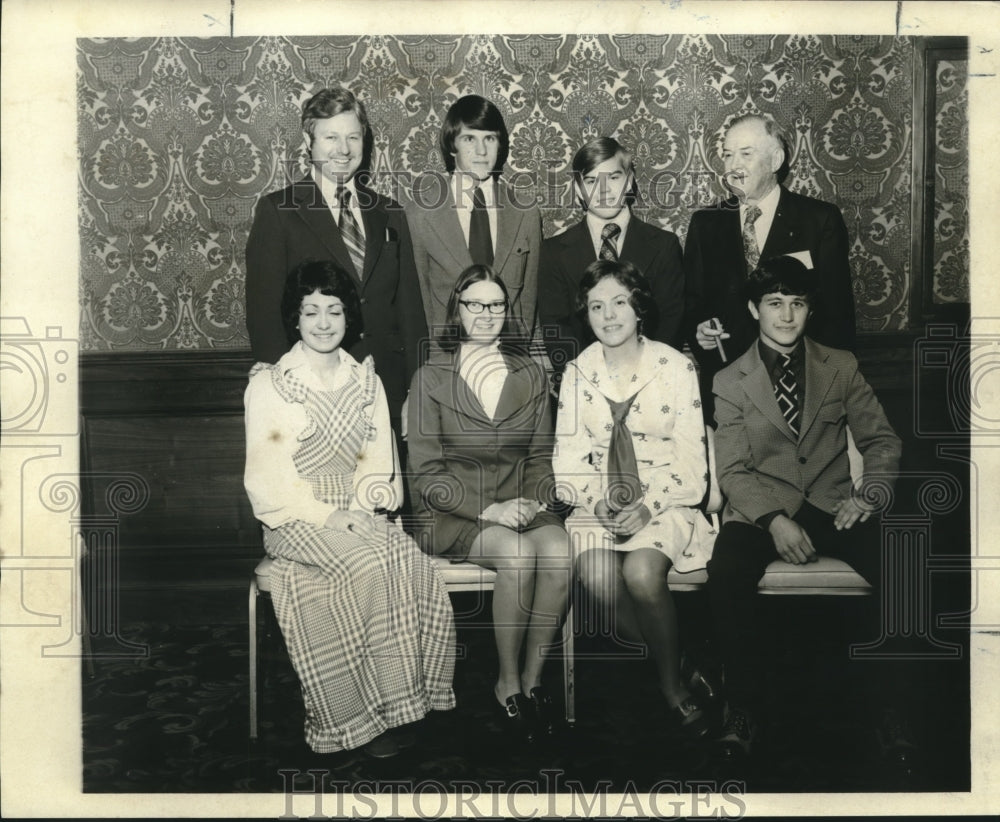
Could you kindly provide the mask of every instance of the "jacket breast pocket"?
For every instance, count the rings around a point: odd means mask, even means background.
[[[514,290],[519,290],[523,287],[529,252],[527,244],[522,242],[518,244],[512,252],[504,269],[501,275],[508,288]]]
[[[840,423],[846,419],[846,409],[844,404],[838,400],[821,405],[816,416],[817,422],[835,424]]]

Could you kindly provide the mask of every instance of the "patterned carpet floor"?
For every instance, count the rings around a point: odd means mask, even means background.
[[[260,738],[252,743],[248,734],[248,635],[245,623],[193,624],[188,620],[149,619],[123,625],[120,638],[148,649],[147,655],[123,659],[105,658],[98,643],[92,670],[83,669],[84,791],[99,793],[183,793],[274,792],[310,785],[309,768],[329,772],[324,778],[339,785],[388,780],[440,785],[448,791],[461,782],[512,784],[524,779],[540,793],[560,792],[569,783],[589,791],[602,783],[609,791],[646,790],[665,780],[686,783],[734,778],[722,770],[706,748],[683,744],[672,731],[647,660],[623,657],[608,641],[581,636],[577,644],[577,724],[558,743],[538,749],[511,748],[502,733],[492,693],[494,654],[490,630],[459,623],[460,660],[456,672],[457,709],[432,715],[421,723],[417,745],[388,760],[374,760],[359,752],[319,755],[309,750],[302,739],[303,711],[298,685],[273,622],[266,618],[261,662],[265,676]],[[928,694],[950,711],[922,711],[916,732],[923,756],[914,768],[904,773],[881,762],[873,729],[859,719],[865,714],[845,696],[836,660],[820,658],[804,665],[799,654],[782,674],[784,712],[750,768],[734,774],[748,792],[932,791],[969,790],[968,666],[924,662],[919,674]],[[561,662],[553,659],[548,681],[554,694],[561,694]]]

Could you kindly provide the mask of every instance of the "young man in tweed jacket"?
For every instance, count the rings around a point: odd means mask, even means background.
[[[732,751],[749,753],[765,706],[764,638],[758,612],[757,584],[771,561],[779,558],[794,564],[812,562],[820,553],[845,560],[879,591],[881,562],[880,528],[869,500],[873,482],[890,488],[898,473],[901,445],[873,391],[858,370],[857,358],[848,352],[820,345],[806,336],[807,322],[814,309],[818,285],[815,273],[794,257],[785,256],[763,261],[747,281],[748,308],[759,325],[758,341],[714,379],[718,481],[726,500],[722,525],[708,569],[713,616],[726,672],[728,708],[721,741]],[[865,463],[858,487],[851,481],[847,445],[848,426]]]

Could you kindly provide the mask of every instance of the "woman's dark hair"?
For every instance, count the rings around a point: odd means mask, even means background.
[[[460,314],[460,296],[472,285],[479,282],[492,282],[497,284],[502,291],[507,308],[504,323],[499,336],[502,348],[514,347],[519,348],[521,342],[517,334],[516,324],[511,320],[509,294],[504,282],[491,267],[483,265],[472,265],[464,270],[460,275],[449,297],[446,312],[445,324],[440,330],[437,341],[442,349],[449,352],[457,349],[460,343],[469,338],[461,321]]]
[[[577,305],[580,321],[588,340],[592,341],[596,338],[590,325],[588,305],[588,294],[599,282],[608,277],[612,278],[628,291],[628,301],[638,319],[638,333],[648,337],[654,333],[659,319],[659,312],[648,281],[635,265],[626,261],[597,260],[586,268],[577,293]]]
[[[613,158],[620,158],[623,169],[628,173],[632,173],[632,185],[625,193],[625,202],[629,207],[636,201],[638,192],[638,185],[635,177],[632,156],[618,141],[610,137],[601,137],[590,141],[583,145],[573,157],[571,169],[574,181],[578,186],[582,184],[583,178],[601,164]],[[581,200],[581,204],[586,208],[586,203]]]
[[[783,255],[760,261],[759,266],[750,273],[744,287],[744,295],[757,307],[765,295],[775,293],[804,297],[812,310],[819,308],[819,282],[815,271],[807,268],[801,261],[791,256]]]
[[[298,328],[300,311],[303,299],[317,291],[324,295],[339,298],[344,306],[346,328],[341,347],[347,350],[359,339],[364,329],[359,297],[351,276],[333,261],[307,261],[294,267],[287,277],[281,303],[282,320],[288,341],[293,344],[302,338]]]
[[[509,134],[501,112],[492,102],[478,95],[467,95],[456,101],[447,112],[440,136],[440,147],[447,172],[453,172],[456,168],[454,153],[456,152],[455,141],[463,126],[469,129],[496,132],[500,143],[493,175],[498,176],[501,172],[509,154]]]

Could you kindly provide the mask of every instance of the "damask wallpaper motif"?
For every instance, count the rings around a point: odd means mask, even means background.
[[[409,175],[443,166],[436,144],[443,115],[457,97],[474,91],[496,101],[512,134],[508,176],[533,190],[543,210],[545,236],[578,219],[567,174],[573,151],[591,137],[612,134],[634,151],[643,217],[684,235],[691,212],[720,196],[721,138],[725,124],[737,114],[755,109],[772,114],[787,127],[793,140],[789,187],[839,204],[848,226],[860,331],[889,332],[906,328],[910,276],[913,40],[878,36],[549,35],[545,36],[413,36],[88,40],[78,42],[78,127],[81,264],[81,343],[83,350],[247,348],[244,324],[244,248],[257,197],[286,184],[306,167],[299,123],[300,104],[322,86],[345,84],[365,99],[374,131],[373,171],[378,189],[397,195]],[[944,299],[953,293],[950,261],[962,253],[961,242],[942,251],[938,290]],[[957,211],[954,199],[940,207],[943,223]],[[948,134],[949,110],[941,109],[939,134]]]
[[[968,206],[969,178],[968,119],[968,97],[966,87],[969,61],[943,60],[937,63],[934,156],[934,179],[935,185],[933,255],[933,302],[939,304],[969,301],[969,221]]]

